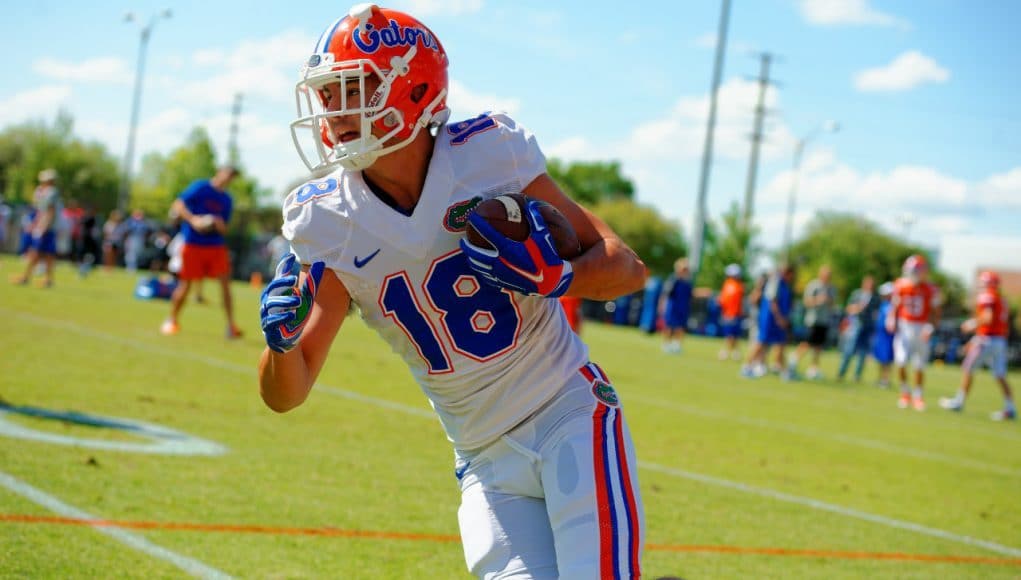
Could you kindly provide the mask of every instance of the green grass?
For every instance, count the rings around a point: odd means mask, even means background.
[[[259,400],[255,367],[262,346],[256,314],[258,290],[239,283],[234,296],[245,338],[234,343],[223,340],[224,320],[213,291],[213,305],[188,304],[178,337],[162,337],[157,330],[169,304],[132,299],[133,278],[124,272],[97,272],[83,281],[64,265],[53,289],[11,286],[5,281],[21,264],[9,256],[0,258],[0,396],[10,403],[152,422],[226,445],[230,452],[213,457],[155,455],[65,446],[0,436],[0,471],[94,516],[116,521],[322,529],[455,536],[458,499],[450,447],[409,372],[357,318],[345,324],[317,388],[305,405],[286,415],[273,414]],[[1001,400],[988,374],[979,375],[967,412],[953,415],[935,407],[937,397],[954,393],[960,369],[934,367],[929,374],[929,412],[897,410],[894,394],[867,384],[738,379],[738,364],[714,359],[719,342],[691,337],[682,357],[662,354],[657,339],[634,330],[590,324],[583,330],[594,358],[610,374],[624,401],[641,463],[639,471],[647,519],[646,576],[830,578],[1003,578],[1021,575],[1021,565],[931,562],[860,558],[673,551],[693,546],[1014,558],[1021,548],[1021,428],[987,420]],[[233,576],[253,578],[466,578],[460,545],[456,541],[135,528],[133,535]],[[13,516],[53,517],[56,513],[0,485],[0,577],[65,578],[156,578],[185,576],[182,570],[87,527],[11,520]],[[139,441],[136,435],[17,416],[6,420],[39,431],[107,441]],[[1009,547],[1013,556],[962,540],[967,537]],[[899,521],[949,533],[940,536],[892,525]],[[832,375],[837,359],[827,354],[823,368]]]

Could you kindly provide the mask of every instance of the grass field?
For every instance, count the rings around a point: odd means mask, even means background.
[[[134,278],[119,270],[80,279],[64,265],[53,288],[13,287],[5,282],[21,263],[7,255],[0,258],[0,395],[8,404],[146,422],[223,445],[228,451],[219,455],[156,454],[101,448],[102,444],[150,445],[137,431],[102,428],[20,414],[0,414],[0,492],[0,578],[156,578],[227,575],[250,578],[466,578],[456,522],[458,499],[449,444],[406,368],[358,319],[348,320],[311,398],[300,409],[278,416],[262,406],[256,382],[256,360],[262,348],[257,315],[257,289],[237,284],[235,298],[245,339],[227,343],[215,291],[213,305],[187,305],[178,337],[162,337],[157,331],[169,305],[132,298]],[[647,521],[646,578],[1017,578],[1021,573],[1021,425],[987,420],[1001,402],[989,374],[980,375],[967,411],[956,415],[936,408],[936,398],[954,393],[959,369],[932,369],[926,413],[896,409],[895,394],[865,384],[739,379],[737,363],[716,361],[717,341],[690,338],[683,356],[664,355],[657,339],[630,329],[588,324],[583,335],[622,396],[636,442]],[[3,436],[13,430],[93,441],[95,448]],[[831,376],[837,360],[829,354],[823,367]]]

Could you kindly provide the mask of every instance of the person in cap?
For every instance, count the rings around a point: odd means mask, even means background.
[[[45,265],[43,287],[51,287],[54,280],[54,269],[56,253],[56,236],[57,218],[61,213],[60,193],[56,186],[57,172],[53,169],[45,169],[38,174],[38,185],[33,194],[33,205],[35,216],[29,228],[30,239],[26,255],[26,265],[23,275],[11,280],[16,284],[27,285],[41,259]]]

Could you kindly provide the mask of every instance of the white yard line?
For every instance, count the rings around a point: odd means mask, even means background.
[[[804,506],[882,525],[889,527],[912,531],[921,534],[963,544],[980,547],[1004,555],[1016,558],[1021,557],[1021,549],[914,523],[874,514],[814,499],[698,473],[664,466],[658,464],[640,460],[638,464],[642,468],[685,479]]]
[[[110,537],[134,549],[169,563],[194,577],[208,579],[228,579],[232,576],[194,559],[179,554],[150,542],[138,534],[113,526],[92,526],[94,530]],[[102,519],[68,504],[4,472],[0,472],[0,485],[21,496],[64,517],[88,520],[97,520]]]
[[[663,400],[631,394],[627,397],[628,402],[636,402],[700,417],[790,433],[816,439],[826,439],[847,444],[899,455],[934,461],[956,466],[1016,477],[1021,475],[1021,470],[1013,469],[999,465],[928,451],[895,445],[888,442],[861,437],[845,435],[824,430],[796,426],[763,419],[745,417],[731,413],[716,412],[687,405],[680,405]]]
[[[786,401],[844,413],[868,417],[870,421],[904,422],[901,414],[877,414],[873,410],[847,404],[850,401],[834,401],[822,398],[807,397],[803,393],[769,385],[765,388],[747,388],[764,383],[762,379],[755,380],[739,377],[739,365],[710,358],[685,357],[681,359],[664,354],[664,364],[679,360],[683,361],[683,367],[677,366],[686,374],[697,373],[703,370],[718,370],[721,365],[728,366],[733,370],[734,381],[695,387],[701,389],[715,389],[724,388],[732,394],[778,402]],[[1021,434],[992,422],[980,423],[942,423],[931,427],[948,433],[953,437],[966,436],[971,437],[976,436],[989,437],[999,444],[1006,440],[1021,442]],[[868,383],[859,384],[849,381],[844,385],[822,382],[815,385],[822,389],[836,390],[857,388]],[[889,398],[889,408],[894,409],[896,398],[896,389],[886,391],[874,390],[879,394],[886,394]],[[644,384],[637,387],[652,392],[658,392],[670,385],[656,384]],[[643,344],[647,339],[636,333],[630,343]],[[813,381],[800,381],[795,385],[813,385]],[[659,342],[647,345],[658,352]],[[961,430],[967,430],[968,434],[962,434]]]
[[[645,469],[706,484],[804,506],[894,528],[901,529],[966,545],[980,547],[996,553],[1013,557],[1021,557],[1021,549],[910,522],[870,513],[829,503],[803,496],[795,495],[703,474],[664,466],[654,463],[639,461],[639,466]],[[240,365],[205,356],[159,348],[79,326],[75,324],[20,313],[0,308],[0,312],[5,312],[16,317],[32,320],[45,325],[62,328],[95,337],[140,350],[194,361],[252,376],[256,374],[254,366]],[[317,384],[316,391],[359,401],[376,406],[423,418],[434,418],[433,414],[425,410],[335,387]]]

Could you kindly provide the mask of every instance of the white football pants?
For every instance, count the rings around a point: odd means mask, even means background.
[[[638,578],[644,538],[644,518],[637,477],[637,464],[631,438],[617,397],[602,371],[591,362],[570,379],[558,396],[533,417],[482,450],[455,452],[455,473],[459,476],[462,501],[458,516],[468,570],[481,579],[561,579]]]

